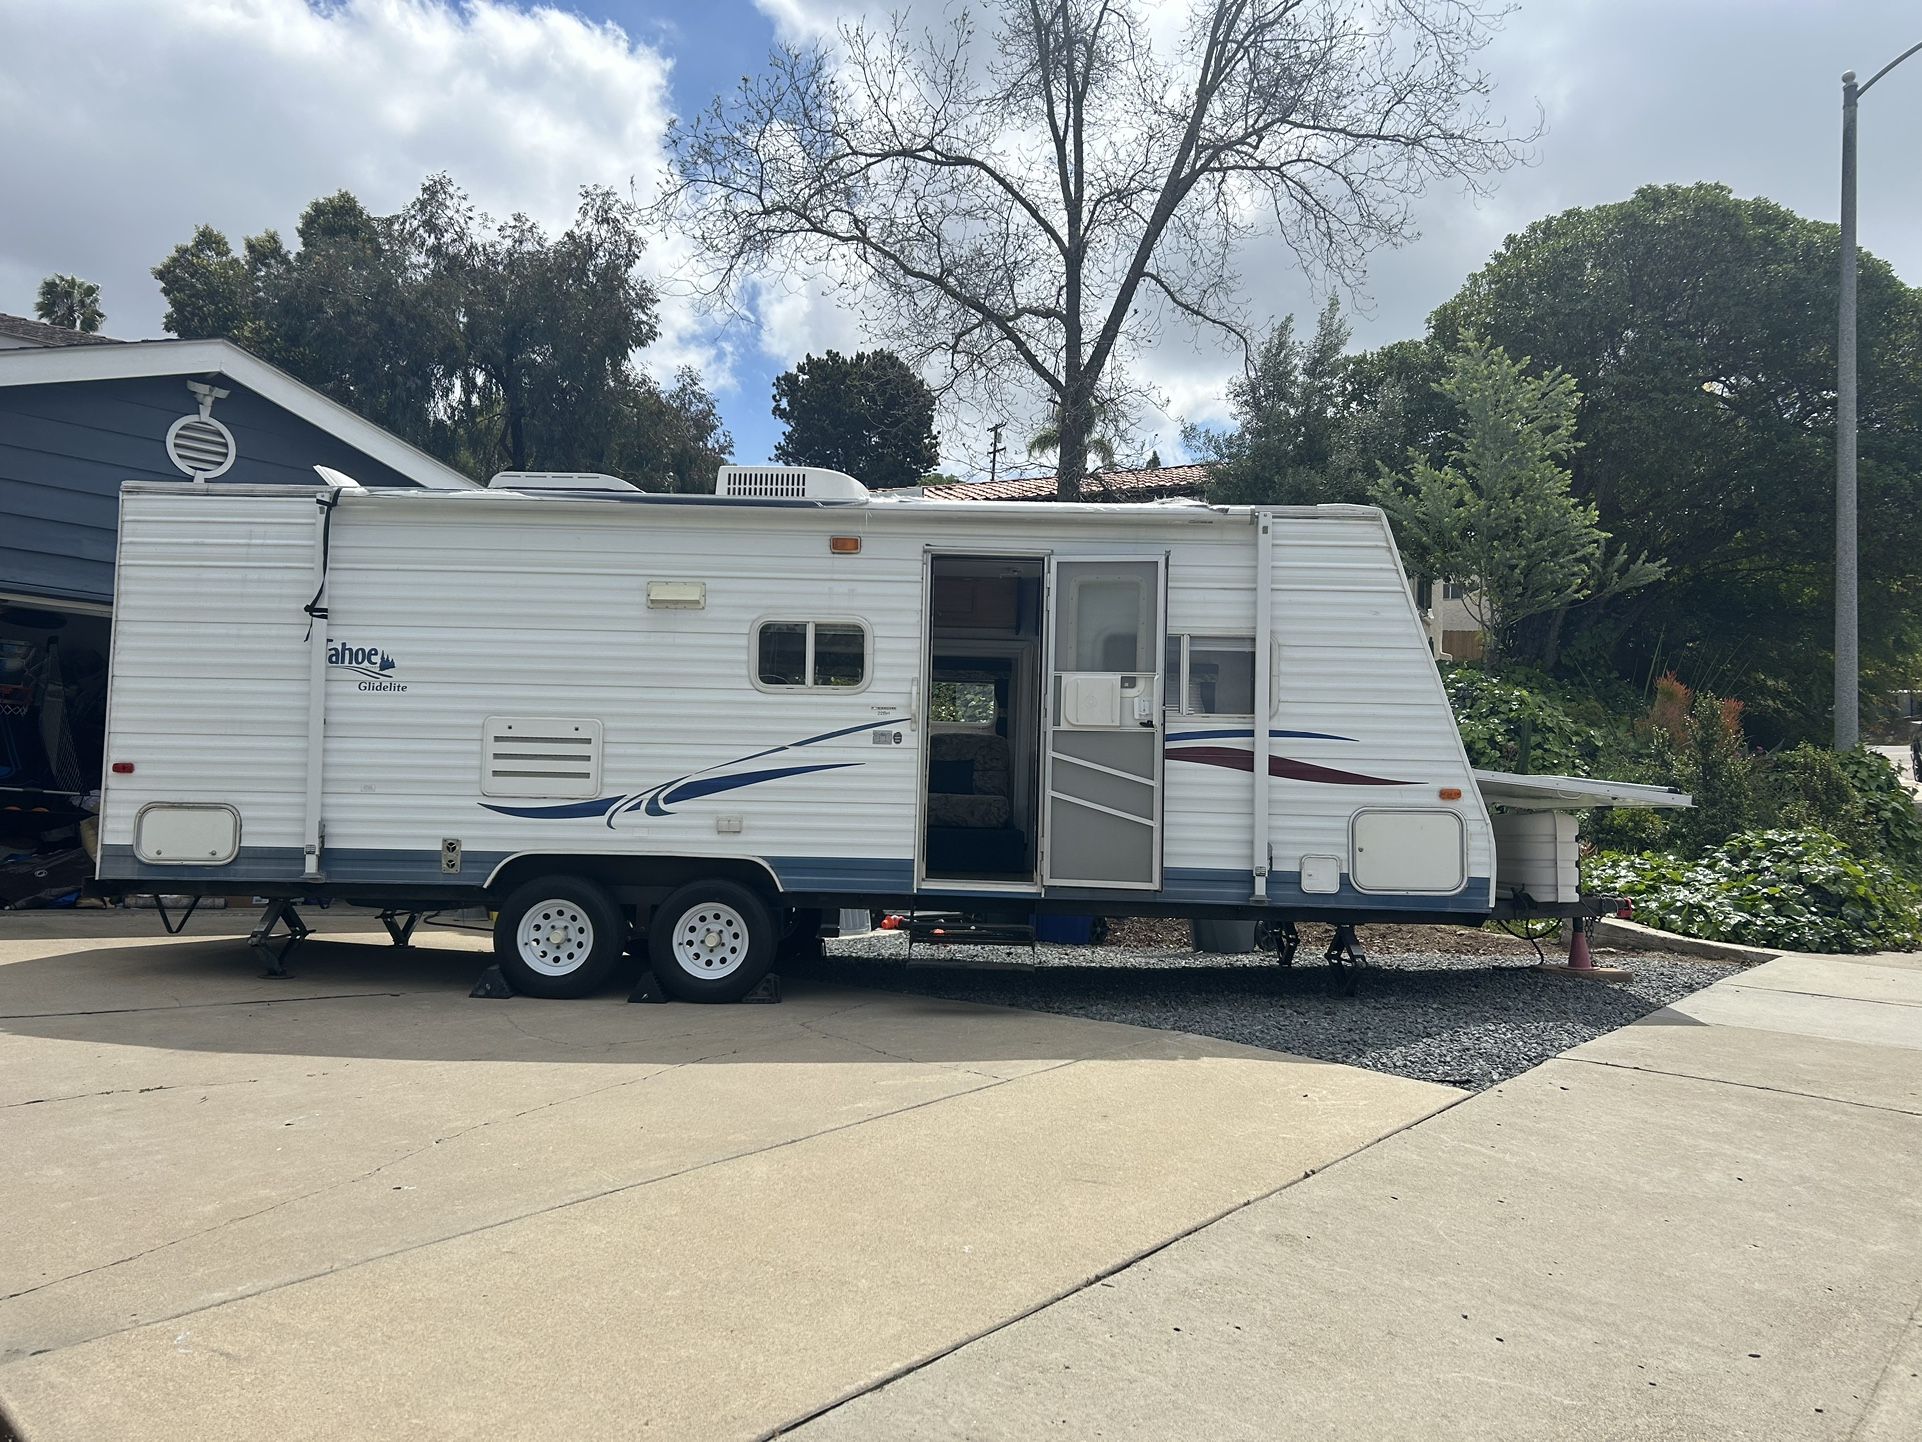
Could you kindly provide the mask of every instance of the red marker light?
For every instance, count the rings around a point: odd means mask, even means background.
[[[114,774],[123,775],[133,774],[135,770],[135,764],[130,761],[118,761],[111,764],[111,770]]]

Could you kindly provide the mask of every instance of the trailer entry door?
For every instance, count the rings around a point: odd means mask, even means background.
[[[1050,565],[1044,882],[1049,885],[1154,890],[1161,886],[1160,839],[1163,711],[1160,703],[1164,626],[1164,557],[1054,559]]]

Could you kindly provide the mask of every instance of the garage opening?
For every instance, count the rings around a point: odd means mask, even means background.
[[[71,904],[93,871],[93,804],[101,772],[110,617],[23,600],[0,598],[0,908]]]

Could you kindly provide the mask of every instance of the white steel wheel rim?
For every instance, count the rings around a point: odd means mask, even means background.
[[[585,965],[593,949],[595,936],[593,923],[583,908],[573,901],[556,898],[535,904],[525,911],[517,929],[517,945],[521,960],[534,971],[546,976],[559,977],[572,974]]]
[[[749,928],[741,913],[726,904],[710,902],[689,907],[677,920],[673,934],[672,951],[676,964],[690,976],[710,980],[727,977],[746,962],[749,948]]]

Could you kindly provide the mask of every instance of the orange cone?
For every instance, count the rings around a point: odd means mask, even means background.
[[[1542,962],[1537,969],[1591,980],[1620,982],[1631,980],[1634,973],[1623,968],[1596,966],[1593,960],[1585,928],[1578,922],[1573,926],[1568,959],[1565,964]]]
[[[1573,930],[1573,935],[1570,945],[1568,965],[1570,970],[1594,970],[1594,965],[1585,929],[1578,925]]]

